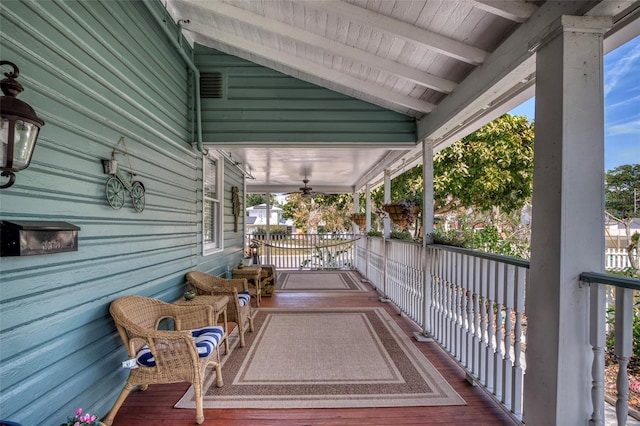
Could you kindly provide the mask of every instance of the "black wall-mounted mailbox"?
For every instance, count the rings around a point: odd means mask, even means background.
[[[4,220],[0,222],[0,256],[23,256],[49,254],[54,253],[76,251],[78,250],[78,232],[81,228],[66,222],[42,221],[8,221]]]

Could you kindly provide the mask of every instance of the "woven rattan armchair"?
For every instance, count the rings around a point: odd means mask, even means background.
[[[133,388],[138,385],[144,391],[149,384],[190,382],[194,387],[196,403],[196,420],[198,424],[203,423],[204,419],[202,398],[203,394],[203,380],[207,366],[212,365],[215,369],[218,388],[223,385],[218,348],[218,344],[207,356],[199,355],[200,346],[197,347],[191,330],[207,327],[208,330],[214,329],[224,335],[222,327],[212,327],[214,319],[213,307],[204,305],[192,306],[179,306],[140,296],[127,296],[114,300],[110,306],[110,312],[128,353],[129,358],[138,360],[137,368],[130,369],[129,376],[122,391],[109,413],[102,421],[106,426],[111,426],[119,409]],[[159,322],[172,318],[174,331],[158,330]],[[140,364],[142,353],[146,354],[146,363],[154,366]]]
[[[248,292],[248,284],[246,279],[226,279],[218,277],[199,271],[191,271],[186,274],[186,278],[188,282],[195,290],[196,294],[207,295],[229,295],[229,301],[227,309],[228,320],[237,323],[240,347],[244,347],[245,343],[244,334],[248,326],[249,331],[254,331],[253,316],[252,309],[248,300],[244,306],[238,293]]]
[[[277,274],[275,265],[261,265],[261,284],[262,296],[268,297],[272,296],[275,291]]]

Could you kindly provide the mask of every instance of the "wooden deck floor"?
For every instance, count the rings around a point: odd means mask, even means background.
[[[422,351],[467,403],[466,406],[381,408],[355,409],[297,409],[277,410],[243,409],[205,410],[205,425],[269,425],[280,426],[303,425],[395,425],[511,425],[515,424],[490,397],[478,388],[472,386],[465,381],[463,371],[440,348],[436,343],[419,343],[415,345]],[[190,385],[186,384],[153,385],[143,392],[131,392],[115,419],[113,426],[137,426],[142,425],[167,426],[195,425],[195,410],[172,408]],[[337,296],[318,293],[277,293],[272,297],[262,299],[262,306],[283,308],[292,307],[359,307],[384,306],[393,316],[404,331],[410,336],[419,329],[414,323],[400,314],[393,304],[380,302],[375,290],[368,293],[350,293]]]

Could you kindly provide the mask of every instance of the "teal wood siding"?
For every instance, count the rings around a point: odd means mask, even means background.
[[[19,80],[26,90],[18,97],[31,105],[45,122],[30,168],[18,173],[15,186],[0,191],[0,219],[65,221],[81,227],[78,251],[37,256],[0,258],[0,418],[28,425],[59,425],[79,407],[102,416],[106,415],[128,376],[121,364],[127,357],[108,311],[110,301],[125,295],[138,294],[173,301],[184,292],[184,273],[195,268],[221,274],[237,263],[243,250],[242,232],[233,232],[230,186],[243,187],[243,176],[230,163],[225,163],[225,199],[224,250],[211,256],[202,257],[202,155],[192,149],[192,84],[187,67],[143,2],[119,1],[0,1],[0,59],[14,62],[20,69]],[[122,209],[112,210],[105,200],[105,181],[101,160],[111,157],[112,148],[124,136],[136,178],[146,186],[146,207],[142,213],[134,212],[128,194]],[[120,166],[129,167],[124,156],[118,155]],[[158,2],[150,4],[162,14],[162,4]],[[179,33],[170,22],[172,34]]]
[[[417,137],[415,119],[300,80],[236,57],[196,44],[195,51],[195,61],[201,73],[220,72],[223,76],[223,99],[202,99],[203,141],[212,143],[219,142],[229,143],[238,142],[295,142],[358,143],[387,142],[391,145],[395,142],[415,142]]]

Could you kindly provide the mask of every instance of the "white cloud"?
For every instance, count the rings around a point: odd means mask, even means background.
[[[611,109],[620,107],[624,106],[638,102],[640,103],[640,95],[635,96],[621,101],[616,103],[607,104],[606,107]]]
[[[607,71],[605,74],[606,79],[605,81],[604,88],[605,96],[614,89],[621,80],[628,76],[637,76],[638,70],[640,67],[640,38],[635,38],[636,45],[625,55],[618,60],[607,65]]]

